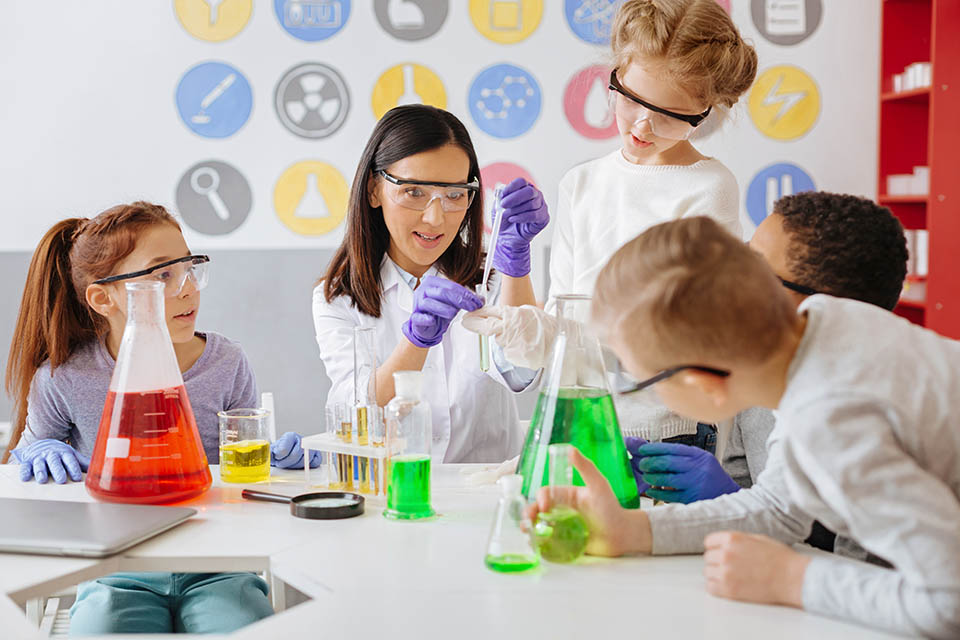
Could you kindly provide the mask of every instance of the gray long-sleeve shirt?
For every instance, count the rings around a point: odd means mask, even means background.
[[[813,296],[799,308],[809,316],[808,327],[793,362],[778,419],[768,439],[768,461],[751,488],[698,503],[657,508],[650,511],[654,554],[702,552],[705,534],[725,529],[762,533],[788,543],[805,540],[814,519],[892,563],[894,570],[836,557],[814,559],[808,567],[803,586],[804,609],[892,631],[942,638],[960,638],[960,423],[951,405],[960,395],[960,346],[863,303]],[[868,345],[861,337],[866,326],[872,337]]]

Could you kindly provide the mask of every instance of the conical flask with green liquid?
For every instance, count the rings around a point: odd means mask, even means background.
[[[533,500],[540,487],[548,484],[548,445],[558,443],[570,443],[594,463],[606,478],[622,506],[629,508],[639,508],[639,496],[614,407],[599,342],[589,331],[585,322],[589,312],[590,297],[581,295],[564,295],[556,297],[556,313],[560,330],[544,372],[540,393],[518,463],[518,472],[523,478],[523,495]],[[574,485],[583,486],[582,477],[574,470]]]

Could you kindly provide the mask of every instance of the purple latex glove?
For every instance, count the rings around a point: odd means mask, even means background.
[[[286,432],[271,444],[271,466],[286,469],[303,468],[304,454],[301,444],[301,436],[294,432]],[[310,468],[317,468],[321,462],[321,451],[310,451]]]
[[[625,438],[626,447],[630,457],[631,468],[633,472],[639,495],[644,495],[651,487],[642,479],[642,471],[639,470],[639,463],[643,456],[639,452],[639,448],[644,445],[648,444],[644,438],[630,436]]]
[[[647,496],[667,502],[689,503],[739,491],[741,487],[726,473],[714,455],[700,448],[681,444],[660,442],[643,444],[637,450],[639,457],[634,457],[632,461],[635,472],[640,471],[643,482],[653,487],[646,491]]]
[[[494,252],[493,266],[500,272],[511,277],[522,277],[528,275],[531,269],[530,244],[534,237],[548,225],[550,217],[541,192],[534,186],[522,178],[516,178],[504,188],[501,203],[503,214],[500,232]]]
[[[439,344],[450,323],[460,310],[475,311],[483,306],[483,300],[470,290],[452,281],[435,276],[428,276],[422,280],[420,286],[415,290],[413,311],[407,322],[402,325],[402,333],[417,347],[426,348]]]
[[[20,464],[20,480],[26,482],[34,478],[40,484],[45,484],[51,475],[57,484],[64,484],[69,479],[76,482],[82,481],[82,472],[88,469],[90,462],[89,457],[83,456],[67,443],[54,439],[43,439],[34,442],[27,446],[13,450],[12,455]]]

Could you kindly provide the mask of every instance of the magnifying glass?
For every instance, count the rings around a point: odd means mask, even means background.
[[[245,489],[241,494],[243,499],[282,503],[289,503],[291,515],[302,518],[313,519],[340,519],[358,516],[364,513],[364,498],[357,494],[345,492],[321,492],[301,494],[296,496],[289,496]]]

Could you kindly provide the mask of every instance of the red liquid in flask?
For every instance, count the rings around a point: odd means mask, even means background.
[[[166,503],[184,500],[201,494],[209,489],[212,479],[185,388],[181,386],[156,391],[108,393],[86,482],[87,489],[96,498],[107,501],[133,503]]]

